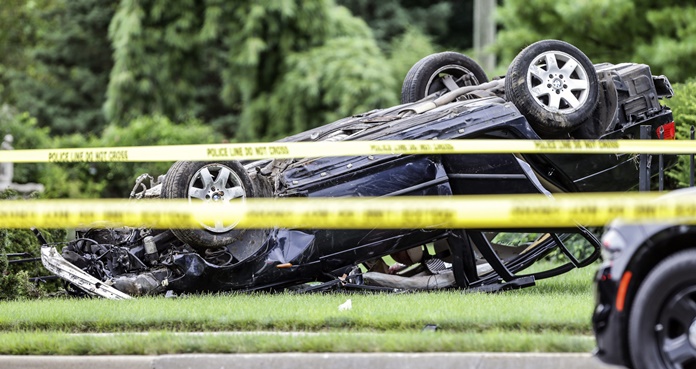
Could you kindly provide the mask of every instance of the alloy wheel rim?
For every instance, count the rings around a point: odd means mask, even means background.
[[[533,60],[528,69],[526,81],[528,90],[539,105],[546,110],[555,113],[569,114],[580,109],[588,99],[589,91],[589,80],[588,73],[577,59],[566,53],[558,51],[548,51],[540,54]]]
[[[188,185],[188,199],[189,203],[200,202],[219,204],[223,205],[228,203],[233,200],[245,202],[246,194],[240,177],[228,167],[220,164],[213,164],[207,165],[196,171]],[[232,229],[237,225],[239,221],[225,224],[222,220],[215,220],[212,224],[201,222],[201,226],[210,231],[216,233],[223,233]]]

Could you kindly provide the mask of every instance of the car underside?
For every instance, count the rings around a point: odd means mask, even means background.
[[[599,240],[583,226],[566,229],[500,229],[244,229],[216,221],[196,229],[102,228],[96,227],[77,230],[76,239],[61,245],[46,245],[42,251],[43,265],[66,280],[69,292],[119,298],[148,294],[291,288],[298,291],[320,291],[331,289],[385,290],[463,288],[492,291],[533,285],[535,280],[550,277],[592,263],[599,255]],[[280,140],[284,142],[343,141],[498,139],[638,139],[640,126],[650,125],[653,139],[667,138],[675,129],[670,109],[659,104],[657,99],[671,97],[671,86],[664,76],[652,76],[647,64],[593,64],[572,45],[550,39],[532,45],[518,55],[505,77],[488,81],[480,68],[462,54],[442,53],[423,58],[408,74],[402,90],[402,104],[350,117]],[[163,177],[139,176],[130,197],[138,202],[158,198],[227,203],[257,197],[373,197],[540,193],[551,197],[558,192],[626,191],[638,185],[637,155],[529,154],[408,155],[396,154],[333,157],[328,153],[318,153],[313,158],[259,160],[251,162],[176,162]],[[560,252],[569,262],[550,270],[524,275],[522,271],[551,252]],[[675,156],[665,156],[666,166],[675,163]]]

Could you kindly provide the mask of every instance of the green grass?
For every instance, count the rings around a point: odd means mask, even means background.
[[[456,291],[398,294],[232,294],[188,296],[171,299],[156,297],[119,301],[100,299],[49,299],[0,303],[0,354],[154,354],[180,352],[279,352],[302,351],[314,352],[445,351],[513,351],[588,352],[592,346],[590,319],[593,306],[591,287],[593,266],[552,279],[539,281],[537,287],[495,294],[467,293]],[[350,297],[352,310],[339,311],[338,306]],[[427,324],[437,324],[438,332],[419,332]],[[300,335],[277,334],[277,332],[305,332]],[[182,332],[207,332],[203,334],[186,334]],[[94,334],[102,332],[119,333],[106,335]],[[250,335],[230,332],[256,332]]]
[[[109,335],[78,335],[59,332],[28,332],[0,333],[0,355],[148,355],[182,353],[258,353],[281,352],[475,352],[479,351],[494,352],[589,352],[595,344],[590,336],[571,336],[554,332],[540,334],[520,331],[503,331],[493,330],[479,333],[469,332],[424,332],[416,331],[390,332],[334,332],[313,334],[281,335],[266,332],[250,334],[185,334],[158,331],[140,334],[128,333]]]
[[[176,299],[144,298],[127,301],[91,300],[47,300],[3,304],[0,314],[0,330],[62,330],[72,332],[117,332],[162,329],[182,331],[267,330],[295,330],[314,331],[330,329],[366,329],[379,331],[422,328],[426,324],[436,324],[445,330],[460,331],[480,331],[494,328],[538,331],[549,329],[581,333],[589,333],[588,319],[593,307],[586,295],[517,291],[501,294],[449,292],[394,295],[346,295],[342,294],[316,295],[263,294],[245,295],[201,296]],[[348,298],[352,299],[351,311],[338,311],[338,306]]]

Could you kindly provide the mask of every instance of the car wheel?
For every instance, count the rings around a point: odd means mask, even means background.
[[[629,319],[628,336],[631,358],[635,368],[655,369],[662,368],[696,368],[696,250],[686,250],[678,253],[664,260],[653,269],[639,288]]]
[[[248,197],[255,197],[253,185],[245,169],[240,163],[235,161],[206,163],[202,162],[179,161],[170,167],[162,185],[161,197],[169,199],[187,198],[190,203],[201,202],[214,202],[227,203],[231,201],[243,201]],[[244,231],[235,228],[236,222],[227,223],[217,221],[213,223],[201,223],[201,229],[171,229],[178,239],[197,249],[216,248],[228,245],[241,237]]]
[[[420,60],[410,69],[405,78],[402,86],[401,103],[409,103],[417,101],[427,96],[436,92],[446,90],[448,85],[452,86],[453,82],[459,87],[475,85],[488,82],[488,78],[482,68],[472,59],[462,54],[454,52],[442,52],[440,53],[432,54]]]
[[[556,40],[543,40],[530,45],[519,53],[509,67],[505,79],[505,91],[507,100],[513,102],[530,123],[540,136],[553,136],[568,132],[578,127],[591,116],[598,103],[599,88],[598,79],[593,64],[587,56],[571,44]]]

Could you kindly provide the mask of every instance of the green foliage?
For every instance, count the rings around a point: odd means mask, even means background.
[[[52,165],[54,171],[44,177],[47,193],[54,197],[83,198],[122,198],[128,196],[138,175],[148,173],[154,176],[165,174],[172,162],[108,162],[106,163],[67,163]],[[164,116],[144,116],[133,120],[123,127],[113,124],[106,127],[103,134],[99,137],[92,136],[88,138],[78,135],[65,136],[56,141],[59,147],[96,147],[195,144],[213,143],[218,142],[212,128],[195,119],[176,125]]]
[[[424,57],[437,52],[430,38],[415,28],[409,28],[403,35],[392,40],[390,47],[390,53],[388,62],[393,78],[399,83],[395,92],[400,97],[402,82],[411,67]]]
[[[38,34],[36,43],[17,48],[30,56],[27,61],[29,66],[10,66],[7,72],[11,94],[6,101],[22,111],[26,111],[37,118],[40,126],[50,127],[53,132],[62,134],[71,132],[98,133],[106,123],[102,111],[109,71],[112,65],[110,45],[106,36],[108,25],[115,10],[114,2],[106,0],[59,0],[44,9],[34,9],[33,16],[39,19],[35,23],[42,22],[40,28],[33,30]]]
[[[323,0],[305,1],[267,1],[259,2],[237,1],[209,1],[203,4],[157,0],[144,1],[122,0],[111,24],[109,34],[114,47],[114,67],[111,72],[105,108],[108,118],[118,121],[127,121],[142,114],[162,114],[177,122],[196,117],[208,121],[215,121],[218,128],[228,137],[235,135],[241,111],[269,93],[286,70],[285,59],[292,51],[303,50],[322,43],[329,27],[326,21],[329,3]]]
[[[411,65],[434,49],[425,34],[440,38],[446,31],[446,25],[458,3],[451,1],[389,1],[373,4],[357,1],[352,8],[375,12],[364,19],[390,25],[385,32],[377,26],[381,48],[365,22],[331,0],[265,0],[261,2],[210,0],[204,2],[153,0],[121,0],[117,2],[102,0],[39,0],[28,3],[10,0],[0,13],[8,28],[0,37],[0,67],[0,99],[35,118],[37,127],[49,127],[53,134],[68,135],[76,133],[87,137],[71,137],[51,142],[50,147],[90,146],[111,122],[124,126],[140,116],[162,116],[179,125],[196,119],[205,122],[218,133],[218,141],[232,139],[248,141],[274,139],[346,116],[397,103],[402,78]],[[103,188],[78,189],[76,182],[82,179],[47,167],[46,173],[60,178],[65,187],[55,190],[59,196],[86,196],[79,193],[100,193]],[[81,172],[86,165],[73,165]]]
[[[499,232],[491,241],[492,243],[517,248],[521,246],[522,250],[531,245],[540,239],[548,239],[551,235],[547,233]],[[590,256],[594,251],[594,249],[588,240],[579,234],[568,235],[568,237],[559,234],[563,243],[570,253],[578,260],[582,261]],[[559,264],[565,264],[571,260],[558,248],[555,249],[542,260],[553,262]],[[597,238],[601,238],[602,228],[591,228],[589,229]]]
[[[383,45],[387,45],[391,39],[402,34],[410,24],[411,18],[409,13],[398,0],[388,0],[376,2],[367,0],[337,0],[337,3],[349,9],[351,13],[363,19],[372,29],[376,39]]]
[[[220,143],[221,141],[211,127],[195,119],[191,119],[178,125],[174,124],[171,120],[163,116],[142,116],[130,122],[127,126],[108,125],[101,137],[92,140],[89,145],[93,147],[170,145]],[[82,175],[89,174],[88,180],[103,184],[103,188],[98,195],[102,198],[121,198],[128,195],[134,184],[136,177],[142,173],[149,173],[155,177],[161,174],[165,174],[172,162],[150,162],[122,163],[115,162],[111,163],[96,163],[90,164],[86,171],[82,171]]]
[[[37,298],[42,296],[42,291],[33,283],[28,280],[29,274],[25,271],[21,271],[16,273],[4,274],[0,276],[0,301],[9,300],[31,298]]]
[[[526,45],[542,39],[558,39],[570,42],[582,50],[595,62],[611,62],[616,63],[630,61],[650,64],[655,74],[665,74],[674,81],[682,81],[696,74],[696,47],[696,28],[691,21],[696,14],[696,7],[693,3],[676,0],[657,1],[653,0],[590,0],[586,1],[564,0],[506,0],[498,10],[498,19],[504,28],[497,36],[496,49],[501,55],[502,62],[506,64]]]
[[[672,109],[674,119],[676,126],[677,140],[686,140],[690,139],[690,135],[691,127],[696,126],[696,81],[692,81],[681,84],[672,85],[676,95],[665,103]],[[670,177],[677,181],[680,187],[689,185],[690,168],[689,155],[680,155],[678,165],[667,172]]]
[[[384,0],[380,1],[366,0],[337,0],[337,3],[348,8],[355,15],[365,20],[373,31],[379,44],[383,49],[388,50],[391,43],[413,29],[431,37],[438,45],[461,50],[471,48],[473,40],[472,34],[473,20],[473,0],[456,1],[452,0]]]
[[[360,112],[367,111],[380,106],[389,106],[398,103],[393,92],[400,81],[394,79],[388,66],[376,45],[358,38],[344,37],[330,40],[323,46],[314,48],[306,52],[293,54],[288,59],[289,70],[282,79],[276,91],[266,100],[256,100],[244,114],[249,116],[244,122],[268,122],[271,126],[265,127],[258,124],[241,126],[243,137],[259,137],[264,131],[268,138],[281,137],[289,132],[299,132]],[[361,83],[367,79],[371,83]]]
[[[393,39],[389,46],[390,52],[388,56],[379,49],[361,20],[351,17],[341,8],[334,8],[332,13],[334,28],[325,44],[306,51],[292,54],[287,58],[288,71],[278,84],[278,88],[265,99],[259,99],[244,112],[244,122],[251,122],[255,124],[241,124],[240,137],[273,139],[292,132],[298,132],[376,108],[397,104],[403,79],[411,67],[423,57],[435,52],[430,39],[416,28],[410,28],[402,35]],[[269,122],[268,127],[260,122]]]
[[[0,229],[0,278],[4,279],[8,272],[7,271],[9,264],[8,262],[7,251],[9,244],[8,229]]]
[[[0,108],[0,122],[4,132],[14,135],[14,149],[66,148],[164,145],[220,143],[212,127],[194,119],[176,125],[164,116],[145,116],[135,119],[124,126],[109,125],[99,137],[76,134],[51,138],[48,129],[38,127],[37,121],[26,113],[19,114],[6,107]],[[112,163],[46,163],[14,164],[14,183],[38,182],[45,186],[45,196],[51,198],[122,198],[128,195],[134,184],[134,180],[139,174],[147,172],[155,176],[166,173],[171,162],[160,162],[126,163],[114,162]]]
[[[365,23],[329,0],[291,1],[269,0],[261,2],[237,1],[209,1],[203,4],[157,0],[142,1],[122,0],[111,24],[109,33],[114,49],[114,63],[108,89],[105,110],[109,119],[120,122],[126,122],[140,115],[163,115],[177,123],[193,118],[208,122],[224,136],[244,140],[273,139],[345,116],[393,103],[398,95],[397,85],[385,56],[377,47],[371,32]]]
[[[60,286],[60,282],[56,281],[45,283],[39,286],[29,281],[30,277],[45,276],[51,274],[38,262],[33,262],[18,264],[9,264],[7,254],[16,253],[28,253],[20,258],[31,258],[40,256],[40,245],[36,237],[30,229],[0,229],[0,300],[32,298],[42,297],[48,292],[56,291]],[[42,230],[42,234],[46,237],[49,242],[64,241],[66,234],[65,230],[57,229],[53,230]],[[11,190],[0,191],[0,201],[32,201],[20,198],[17,193]]]
[[[7,105],[2,105],[0,109],[0,135],[11,134],[14,140],[12,144],[15,149],[30,149],[49,148],[53,146],[53,140],[49,137],[49,127],[39,127],[36,119],[32,117],[27,113],[18,113]],[[19,183],[38,182],[46,172],[51,165],[43,163],[35,163],[30,164],[14,164],[14,177],[13,182]]]
[[[503,57],[508,62],[525,46],[536,41],[547,38],[560,39],[571,43],[583,50],[588,56],[599,61],[610,61],[631,55],[631,43],[639,18],[632,22],[626,22],[626,18],[634,16],[635,11],[634,0],[593,0],[580,2],[571,0],[507,0],[497,11],[498,18],[503,27],[497,38],[497,46]]]
[[[590,257],[595,250],[591,243],[580,234],[573,234],[562,240],[565,246],[575,259],[581,262],[585,261],[586,258]],[[564,264],[572,261],[558,248],[545,257],[544,260],[556,263],[562,263]],[[590,227],[588,230],[598,239],[600,239],[604,229],[600,227]]]
[[[490,242],[503,245],[515,247],[527,247],[543,234],[537,233],[532,233],[510,232],[499,232]]]
[[[213,44],[218,44],[216,30],[217,23],[205,27],[203,22],[222,21],[219,17],[219,9],[214,8],[209,12],[191,2],[145,1],[123,0],[109,25],[109,34],[113,47],[114,65],[110,73],[105,110],[108,119],[125,122],[144,114],[162,114],[180,121],[203,114],[205,105],[212,106],[221,104],[217,95],[219,84],[219,70],[223,68],[224,59],[220,52],[205,47],[207,39]]]
[[[17,0],[4,0],[0,9],[0,23],[2,27],[0,34],[0,104],[13,100],[15,91],[9,88],[10,74],[22,72],[32,76],[36,74],[36,68],[33,64],[31,49],[38,44],[42,34],[50,28],[48,22],[39,15],[55,6],[54,2],[50,0],[37,0],[33,1]]]
[[[696,75],[696,24],[692,21],[696,16],[696,4],[679,4],[675,1],[666,1],[661,3],[665,7],[647,12],[646,17],[648,22],[656,34],[652,38],[649,43],[637,45],[636,54],[639,60],[648,61],[658,72],[666,75],[674,81],[683,81]]]
[[[31,182],[44,184],[45,188],[44,195],[50,198],[58,198],[65,197],[74,198],[93,197],[101,192],[104,185],[91,181],[78,173],[86,164],[20,163],[22,164],[14,164],[14,175],[13,182],[20,183],[26,183]],[[48,127],[39,127],[36,118],[31,117],[28,113],[18,113],[7,106],[3,106],[0,110],[0,120],[5,134],[12,134],[14,138],[13,147],[17,149],[44,149],[60,147],[86,147],[88,138],[81,135],[66,136],[58,138],[51,138]]]

